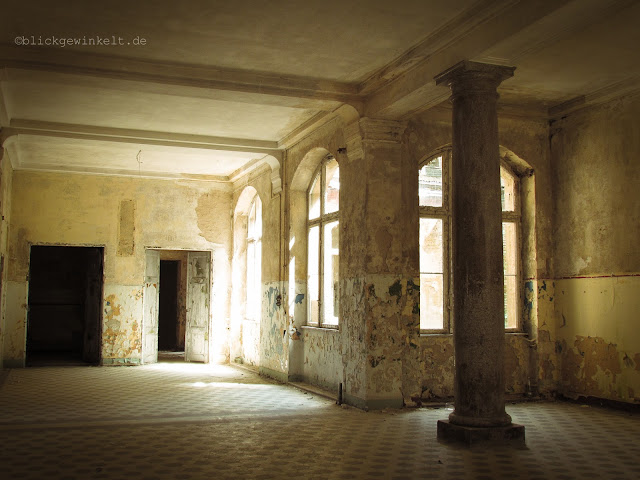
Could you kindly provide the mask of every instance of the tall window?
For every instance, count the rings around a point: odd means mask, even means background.
[[[420,329],[432,331],[449,331],[449,325],[449,253],[450,209],[449,178],[450,150],[445,150],[432,157],[422,164],[419,171],[419,199],[420,221],[419,229],[420,253]]]
[[[339,273],[338,269],[339,257],[339,168],[338,163],[333,156],[328,155],[321,163],[311,184],[308,195],[308,241],[307,286],[309,311],[308,316],[308,324],[323,327],[337,327],[338,323],[339,301],[338,289],[339,281]]]
[[[507,166],[501,165],[500,172],[502,215],[502,231],[504,275],[504,307],[505,329],[517,329],[519,325],[518,305],[520,305],[520,289],[518,288],[520,275],[520,211],[519,184],[518,177],[513,174]]]
[[[246,317],[252,320],[259,320],[261,307],[261,250],[262,228],[262,206],[260,198],[257,194],[251,203],[248,220],[247,237],[247,260]]]
[[[451,213],[450,194],[451,176],[450,170],[451,156],[451,149],[444,149],[422,163],[419,170],[419,202],[420,220],[419,231],[420,253],[420,330],[427,332],[451,332],[450,312],[451,308],[450,292],[451,284],[450,272],[451,252]],[[500,169],[502,212],[502,230],[504,277],[504,311],[505,329],[516,330],[520,328],[519,310],[521,277],[520,217],[519,179],[504,163]]]

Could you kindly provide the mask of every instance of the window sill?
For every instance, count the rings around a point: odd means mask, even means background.
[[[453,336],[453,333],[443,332],[429,332],[421,331],[419,335],[422,337],[449,337]],[[529,335],[528,333],[519,331],[510,330],[505,331],[505,335],[516,336],[521,336],[528,337]]]
[[[301,327],[304,331],[306,329],[316,331],[328,331],[339,332],[339,326],[320,326],[304,325]]]

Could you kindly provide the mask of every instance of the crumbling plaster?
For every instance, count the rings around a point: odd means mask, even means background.
[[[7,296],[8,280],[8,271],[6,267],[8,260],[8,246],[9,242],[8,238],[11,212],[12,197],[11,197],[13,173],[13,169],[7,154],[0,148],[0,280],[2,287],[0,291],[0,368],[3,368],[4,350],[4,340],[7,329],[6,324],[7,313],[5,300]]]
[[[9,281],[15,294],[7,300],[7,323],[13,333],[9,340],[10,350],[5,351],[5,358],[16,364],[24,361],[26,312],[21,310],[22,298],[26,292],[30,246],[35,244],[104,246],[103,351],[103,363],[139,363],[141,359],[141,319],[146,247],[174,250],[212,250],[214,255],[213,336],[223,335],[225,330],[217,327],[226,320],[228,308],[231,193],[216,189],[204,182],[157,180],[143,178],[18,171],[14,174],[12,219],[10,237]],[[134,228],[126,231],[133,235],[132,256],[118,250],[122,222],[120,207],[122,200],[134,202]],[[215,295],[217,288],[222,294]]]
[[[640,252],[637,245],[640,234],[640,197],[637,192],[640,181],[638,162],[640,155],[640,98],[637,94],[614,100],[601,106],[588,108],[573,113],[552,123],[550,132],[554,171],[555,220],[553,229],[555,268],[555,308],[557,324],[556,349],[561,359],[560,392],[571,397],[594,397],[634,403],[640,402],[640,331],[637,327],[640,308]]]
[[[548,289],[537,288],[552,278],[552,239],[550,234],[553,214],[550,154],[548,144],[548,127],[546,121],[540,119],[519,117],[499,113],[499,139],[504,151],[513,152],[531,166],[535,175],[534,188],[522,188],[523,205],[527,204],[527,199],[535,200],[535,211],[528,217],[534,219],[535,236],[523,238],[524,257],[533,259],[522,267],[525,294],[523,310],[524,332],[528,335],[506,334],[505,357],[506,394],[521,394],[538,389],[541,393],[551,394],[557,388],[557,383],[546,379],[558,378],[558,362],[555,350],[555,316],[553,304],[547,300]],[[407,370],[405,384],[412,385],[409,394],[405,394],[405,401],[416,403],[453,395],[453,347],[450,335],[422,335],[418,337],[417,368]],[[437,149],[451,143],[451,110],[447,107],[439,107],[413,117],[409,122],[403,138],[403,156],[412,159],[417,165]],[[514,159],[512,163],[517,170],[518,159]]]

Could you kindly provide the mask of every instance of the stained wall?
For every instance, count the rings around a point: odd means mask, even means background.
[[[208,250],[213,252],[212,331],[210,337],[213,360],[223,356],[229,303],[231,208],[231,192],[211,182],[148,179],[144,178],[19,171],[14,171],[5,320],[4,353],[5,365],[20,366],[24,364],[25,350],[27,281],[30,245],[92,245],[105,247],[102,362],[106,364],[136,364],[141,362],[143,296],[145,248],[159,248],[171,250]]]
[[[9,236],[8,238],[11,213],[11,208],[12,200],[11,196],[12,188],[13,168],[6,153],[3,157],[3,149],[0,148],[0,368],[3,368],[4,350],[4,340],[7,329],[6,324],[6,298],[8,286],[8,269],[7,271]]]
[[[283,220],[282,215],[282,204],[284,192],[274,195],[271,180],[272,169],[265,165],[249,173],[234,183],[232,196],[233,210],[233,237],[231,311],[229,330],[230,361],[259,366],[262,373],[286,381],[289,363],[286,309],[286,281],[283,277],[281,257],[285,242],[281,236]],[[259,195],[262,204],[262,208],[261,301],[261,309],[259,319],[255,320],[247,318],[245,301],[246,295],[246,254],[247,216],[250,203],[254,195]]]
[[[601,106],[583,109],[551,124],[551,147],[554,169],[555,222],[553,230],[555,267],[554,300],[557,322],[556,347],[561,359],[560,392],[569,397],[595,397],[634,403],[640,402],[640,253],[638,239],[640,235],[640,135],[640,98],[636,95],[622,98]]]
[[[522,268],[524,298],[521,307],[522,331],[518,333],[506,333],[504,368],[506,381],[506,393],[518,396],[529,393],[552,394],[557,386],[553,380],[558,378],[558,362],[554,347],[555,331],[554,306],[548,299],[548,284],[552,285],[552,256],[551,229],[553,214],[550,154],[548,144],[548,126],[545,120],[513,115],[502,112],[499,116],[499,140],[502,155],[516,170],[520,169],[523,176],[521,193],[523,211],[522,220],[523,263]],[[454,373],[453,343],[452,334],[420,334],[411,350],[415,353],[413,368],[405,369],[404,396],[406,404],[418,404],[452,397]],[[414,160],[417,165],[439,148],[452,143],[451,110],[447,108],[436,108],[410,119],[403,141],[403,155]],[[525,173],[529,168],[533,170],[533,176]],[[541,378],[543,364],[545,368],[545,378]]]

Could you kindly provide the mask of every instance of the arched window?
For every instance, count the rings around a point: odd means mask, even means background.
[[[338,325],[339,307],[339,296],[338,292],[339,278],[339,168],[338,163],[332,155],[327,155],[321,163],[312,181],[308,194],[308,237],[307,280],[308,304],[309,308],[307,323],[311,325],[334,328]]]
[[[247,275],[246,282],[246,318],[252,320],[259,321],[261,312],[261,260],[262,218],[262,204],[258,195],[255,195],[250,207],[247,228],[247,266],[246,271]]]
[[[444,148],[427,158],[419,165],[419,204],[420,286],[420,330],[427,332],[450,332],[452,301],[450,294],[451,288],[451,173],[451,148]],[[520,314],[522,283],[521,266],[522,262],[521,231],[520,179],[504,161],[500,169],[502,209],[503,254],[504,274],[504,307],[505,329],[514,331],[522,329]]]

